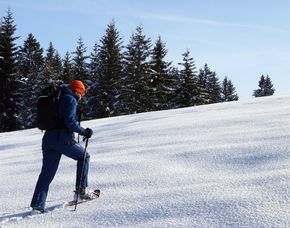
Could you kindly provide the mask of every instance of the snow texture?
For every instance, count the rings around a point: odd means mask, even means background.
[[[42,131],[35,129],[0,134],[0,172],[1,178],[0,211],[0,227],[153,227],[290,227],[290,96],[278,97],[273,96],[240,102],[233,102],[173,110],[147,113],[84,122],[83,126],[92,128],[95,132],[89,143],[88,150],[91,154],[90,179],[90,188],[101,188],[101,195],[99,199],[78,206],[76,213],[71,207],[63,207],[64,203],[72,199],[75,179],[76,161],[62,157],[58,172],[50,187],[47,204],[47,213],[31,216],[29,205],[42,162],[41,145]]]

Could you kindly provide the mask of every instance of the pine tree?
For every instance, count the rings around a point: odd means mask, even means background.
[[[98,112],[100,108],[97,94],[97,90],[99,83],[100,70],[100,66],[99,49],[97,42],[96,42],[90,55],[89,72],[90,88],[89,86],[86,98],[87,96],[87,101],[89,109],[89,117],[90,119],[96,117],[98,117]]]
[[[73,76],[75,80],[80,80],[85,84],[86,90],[87,95],[90,94],[90,90],[92,85],[92,83],[89,76],[88,69],[89,71],[88,66],[89,65],[86,61],[90,57],[86,55],[86,48],[83,41],[81,37],[80,37],[77,43],[78,45],[75,52],[72,53],[74,54],[73,61]],[[89,100],[89,96],[85,96],[80,102],[78,107],[83,113],[83,120],[86,120],[91,118],[90,109],[91,109],[88,104]]]
[[[225,77],[222,84],[221,93],[221,101],[224,102],[231,101],[235,101],[239,99],[238,94],[237,96],[236,90],[232,82]]]
[[[180,71],[181,85],[180,90],[178,95],[179,97],[179,103],[181,107],[186,107],[193,106],[199,104],[200,88],[198,79],[197,74],[195,63],[192,57],[190,57],[190,52],[188,49],[184,54],[182,54],[183,58],[183,62],[178,64],[182,66],[182,70]]]
[[[21,104],[21,96],[19,88],[20,86],[20,81],[17,75],[17,64],[18,48],[16,44],[18,37],[14,36],[16,29],[12,13],[9,8],[7,14],[1,21],[0,27],[0,82],[1,80],[0,87],[0,131],[10,131],[19,129],[21,127],[20,120],[18,115]]]
[[[122,114],[126,114],[137,113],[147,111],[146,102],[148,98],[148,85],[148,76],[150,71],[149,66],[148,58],[150,57],[151,49],[151,40],[143,34],[143,29],[140,25],[131,37],[130,41],[126,48],[124,55],[124,62],[125,67],[122,79],[121,98],[122,105],[121,109]]]
[[[258,97],[266,96],[270,96],[274,94],[275,90],[273,87],[272,81],[271,80],[269,76],[267,74],[266,79],[264,75],[262,75],[259,82],[259,89],[254,90],[253,95],[253,96]]]
[[[72,66],[71,57],[69,52],[66,52],[66,53],[63,60],[63,64],[62,79],[63,83],[68,84],[72,82],[73,80],[72,70]]]
[[[39,87],[42,83],[43,77],[43,67],[44,63],[43,56],[43,50],[40,46],[39,42],[35,39],[33,35],[30,33],[27,38],[24,42],[23,47],[20,48],[19,57],[19,74],[21,78],[23,86],[22,87],[22,92],[24,100],[22,110],[20,115],[24,121],[23,122],[24,127],[27,128],[34,127],[36,120],[36,107],[37,99],[41,92]]]
[[[208,77],[207,86],[207,90],[209,95],[209,99],[210,103],[217,103],[221,101],[221,88],[219,80],[215,72],[211,72]]]
[[[216,103],[220,102],[221,100],[221,86],[218,78],[215,72],[211,71],[207,64],[204,64],[204,69],[200,69],[199,76],[198,74],[199,82],[201,87],[201,91],[200,95],[201,103],[205,104]]]
[[[269,76],[269,75],[266,76],[265,85],[265,96],[269,96],[273,95],[275,91],[274,87],[272,83],[272,81]]]
[[[63,82],[62,79],[62,74],[63,70],[62,59],[57,50],[54,57],[54,61],[53,66],[56,77],[56,80],[58,81],[58,85],[59,84]]]
[[[180,97],[181,89],[183,85],[183,81],[184,82],[178,68],[176,67],[172,67],[169,72],[169,76],[170,75],[172,80],[171,91],[172,92],[168,102],[169,109],[173,109],[183,107]]]
[[[86,80],[88,80],[88,65],[86,62],[86,60],[90,57],[86,55],[86,48],[83,41],[81,37],[80,37],[77,44],[79,44],[78,45],[75,52],[72,53],[76,55],[73,58],[73,75],[75,80],[80,80],[86,83]]]
[[[46,55],[44,59],[44,73],[43,71],[44,80],[41,87],[43,89],[51,85],[58,85],[62,82],[61,77],[62,79],[62,62],[60,57],[58,53],[51,42],[50,41],[47,51]]]
[[[100,66],[99,67],[99,81],[97,87],[98,88],[94,88],[98,102],[97,107],[98,105],[97,116],[100,117],[106,117],[119,115],[117,111],[119,103],[118,100],[120,93],[120,82],[122,70],[122,56],[121,52],[122,48],[122,42],[118,32],[115,25],[113,20],[107,27],[105,34],[100,40],[99,51]]]
[[[89,72],[89,78],[93,83],[97,83],[99,77],[100,67],[99,51],[99,47],[97,43],[97,41],[94,45],[93,50],[90,55]]]
[[[154,46],[152,51],[150,65],[151,67],[150,82],[149,86],[151,91],[149,92],[151,93],[149,97],[152,99],[152,105],[151,110],[155,111],[160,110],[169,109],[170,107],[168,101],[174,96],[174,92],[173,88],[174,81],[169,73],[171,69],[171,62],[166,62],[165,58],[168,52],[163,41],[162,41],[160,35]]]
[[[209,104],[210,102],[209,93],[207,85],[208,79],[211,72],[207,64],[205,64],[203,70],[202,68],[199,70],[198,79],[200,87],[200,97],[199,95],[200,100],[200,104]]]

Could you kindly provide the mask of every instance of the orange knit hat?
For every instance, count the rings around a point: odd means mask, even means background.
[[[74,80],[73,82],[69,84],[69,88],[73,91],[77,92],[83,96],[84,96],[86,92],[84,84],[83,85],[82,81],[78,80]]]

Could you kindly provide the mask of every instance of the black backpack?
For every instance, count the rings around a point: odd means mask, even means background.
[[[43,90],[43,91],[42,95],[38,98],[37,103],[37,127],[41,130],[47,130],[58,129],[64,127],[64,121],[59,118],[58,115],[58,104],[61,92],[60,88],[55,86],[50,86]]]

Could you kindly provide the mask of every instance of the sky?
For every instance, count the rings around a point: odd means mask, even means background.
[[[78,39],[82,38],[89,54],[92,50],[94,45],[105,33],[107,25],[114,19],[124,45],[127,45],[130,38],[137,26],[142,26],[145,34],[154,43],[160,35],[168,50],[167,60],[172,62],[176,67],[182,60],[182,54],[188,49],[194,59],[198,69],[202,68],[207,63],[210,69],[216,72],[221,81],[227,76],[233,83],[242,101],[251,97],[254,89],[258,89],[258,82],[262,74],[270,76],[276,90],[275,94],[282,95],[289,94],[290,74],[290,1],[286,0],[202,0],[90,0],[0,0],[0,17],[6,16],[8,7],[11,9],[17,29],[16,35],[21,36],[18,40],[20,46],[31,32],[45,50],[51,41],[62,57],[67,51],[71,52],[75,51]]]

